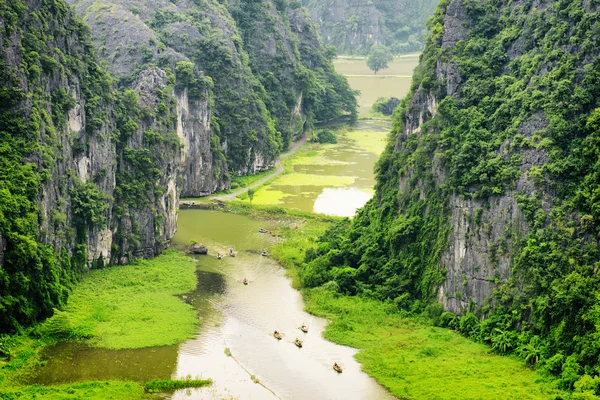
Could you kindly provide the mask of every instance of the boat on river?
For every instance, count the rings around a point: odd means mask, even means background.
[[[245,277],[242,282],[243,282],[244,285],[248,285],[248,281]]]
[[[303,324],[299,329],[303,332],[306,333],[308,332],[308,328],[307,326]]]
[[[259,233],[267,233],[268,231],[262,228],[260,228],[259,231]]]
[[[342,368],[336,363],[334,363],[333,368],[336,372],[341,373],[342,373]]]
[[[276,339],[280,340],[282,339],[282,335],[277,331],[276,332],[275,330],[273,335]]]
[[[294,343],[297,347],[302,348],[303,344],[302,345],[302,341],[300,341],[297,337],[294,342]]]

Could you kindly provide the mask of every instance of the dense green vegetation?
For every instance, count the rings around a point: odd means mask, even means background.
[[[314,17],[315,21],[319,21],[319,29],[326,44],[335,46],[340,54],[348,54],[367,55],[372,45],[377,44],[382,44],[390,47],[392,52],[396,54],[421,51],[425,42],[426,31],[425,22],[432,14],[438,2],[437,0],[415,0],[411,1],[393,0],[374,0],[366,2],[358,0],[303,0],[303,4],[309,9]]]
[[[440,262],[452,228],[450,201],[455,195],[479,205],[468,218],[482,235],[493,218],[490,202],[500,196],[511,196],[517,201],[530,228],[525,231],[505,230],[505,239],[489,245],[490,266],[497,266],[497,257],[509,255],[511,271],[509,280],[502,281],[492,275],[498,286],[491,299],[481,304],[471,302],[461,318],[444,313],[437,323],[459,329],[464,335],[492,346],[497,353],[511,353],[555,376],[561,388],[583,392],[590,396],[600,393],[598,373],[600,349],[597,339],[600,324],[597,268],[599,264],[597,236],[600,231],[598,161],[600,77],[599,36],[595,34],[599,22],[598,4],[561,0],[533,9],[531,2],[487,1],[462,1],[466,20],[460,23],[467,29],[453,48],[442,48],[443,24],[448,1],[442,1],[428,25],[432,33],[414,77],[411,93],[395,112],[393,136],[377,167],[378,179],[375,196],[353,219],[334,226],[320,239],[317,249],[308,253],[299,277],[304,287],[335,286],[341,292],[392,301],[401,309],[430,310],[433,316],[441,311],[428,305],[436,302],[437,290],[446,277]],[[424,113],[420,134],[406,134],[406,123],[429,94],[439,103],[436,115]],[[450,85],[445,76],[436,74],[439,61],[455,67],[461,82],[458,87]],[[524,166],[524,159],[533,155],[535,160]],[[529,188],[518,179],[525,179],[534,189]],[[411,98],[422,102],[411,107]]]
[[[259,79],[266,92],[265,103],[275,121],[276,127],[282,134],[285,149],[294,135],[298,136],[312,128],[314,122],[330,120],[349,113],[353,121],[357,118],[355,93],[350,87],[344,77],[335,73],[332,62],[336,54],[332,49],[322,46],[313,26],[304,9],[300,8],[298,3],[292,3],[265,1],[234,1],[230,6],[231,13],[241,31],[243,42],[249,55],[249,62],[253,72]],[[298,22],[302,24],[302,30],[297,29]]]
[[[102,213],[105,203],[94,182],[82,186],[66,177],[60,182],[53,182],[55,161],[63,156],[59,142],[60,130],[64,128],[66,114],[74,105],[74,99],[61,87],[54,87],[52,81],[62,76],[79,77],[83,98],[90,104],[86,109],[86,117],[91,121],[99,121],[89,126],[89,134],[95,134],[101,126],[102,99],[111,100],[110,79],[99,67],[87,40],[88,30],[79,20],[71,18],[68,8],[63,2],[46,1],[32,13],[21,0],[13,0],[0,3],[0,17],[4,22],[0,31],[1,52],[0,63],[0,75],[2,82],[0,93],[0,173],[0,332],[4,332],[49,316],[53,307],[62,307],[67,297],[68,289],[86,264],[84,233],[86,229],[105,223]],[[64,229],[63,238],[52,247],[41,233],[45,218],[38,204],[43,185],[56,184],[56,190],[65,193],[71,189],[76,200],[74,206],[76,232],[72,229]],[[4,46],[14,38],[17,32],[21,39],[16,42],[15,49],[21,61],[17,67],[7,63]],[[52,210],[50,226],[65,228],[66,208],[64,203],[62,207]],[[69,241],[75,242],[74,250],[68,247]],[[71,40],[71,52],[65,44]]]
[[[363,296],[348,296],[343,294],[344,281],[342,274],[337,274],[336,278],[317,288],[307,289],[305,280],[306,268],[305,257],[320,246],[320,241],[315,239],[336,224],[333,220],[322,220],[306,217],[297,225],[290,224],[278,231],[286,239],[272,248],[271,253],[286,270],[296,288],[302,290],[307,311],[315,315],[327,318],[330,322],[324,334],[328,340],[360,349],[356,357],[364,370],[399,398],[480,399],[484,398],[507,399],[546,399],[565,395],[551,378],[540,374],[528,367],[516,357],[504,357],[493,354],[487,346],[465,338],[455,331],[436,327],[431,324],[439,317],[439,308],[433,321],[427,312],[419,315],[401,310],[391,301],[385,302]]]

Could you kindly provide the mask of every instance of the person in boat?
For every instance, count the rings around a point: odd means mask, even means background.
[[[230,256],[234,251],[234,248],[232,247],[230,249],[229,247],[229,252]]]
[[[279,333],[276,329],[274,332],[274,335],[278,335]]]
[[[260,254],[263,256],[268,256],[268,253],[265,251],[264,251]]]
[[[244,278],[243,281],[244,284],[247,284],[248,282],[247,278]]]
[[[259,231],[261,233],[267,233],[267,232],[264,228],[260,228]]]
[[[336,368],[340,368],[338,364],[336,363],[338,362],[334,362],[334,367]]]
[[[220,259],[222,258],[222,255],[219,251],[217,254],[217,258]]]

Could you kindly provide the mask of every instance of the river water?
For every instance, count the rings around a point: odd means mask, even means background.
[[[361,371],[360,366],[353,357],[355,349],[330,343],[321,337],[327,321],[304,312],[300,293],[293,289],[282,268],[272,258],[261,256],[262,250],[274,244],[277,239],[268,234],[258,233],[261,227],[270,231],[280,227],[281,222],[257,220],[244,216],[207,210],[180,210],[178,232],[172,242],[172,247],[184,250],[193,238],[209,247],[209,256],[197,256],[198,289],[182,298],[197,308],[200,321],[197,336],[178,346],[116,351],[91,348],[80,344],[64,343],[47,350],[44,356],[49,362],[40,370],[35,382],[47,384],[96,379],[130,379],[143,382],[154,378],[185,377],[211,378],[215,382],[206,388],[174,392],[172,399],[391,399],[389,394],[371,378]],[[217,252],[225,253],[231,246],[238,252],[237,257],[225,257],[219,261],[215,256]],[[280,342],[271,335],[275,328],[284,335]],[[337,361],[344,369],[339,375],[331,367]],[[305,342],[302,348],[296,347],[293,342],[296,336]],[[298,328],[303,323],[309,326],[309,333],[303,333]],[[244,276],[250,281],[247,287],[242,283]],[[232,358],[226,354],[228,348]]]

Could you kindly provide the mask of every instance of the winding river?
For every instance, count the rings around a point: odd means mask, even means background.
[[[261,227],[271,231],[279,227],[280,222],[255,220],[245,216],[206,210],[180,210],[178,232],[172,243],[174,248],[185,249],[193,238],[210,248],[210,256],[197,256],[198,287],[194,292],[181,297],[198,309],[200,321],[197,336],[178,346],[119,351],[90,348],[80,344],[64,343],[46,350],[47,365],[40,370],[35,382],[47,384],[94,379],[128,379],[143,381],[158,377],[188,377],[211,378],[214,382],[211,386],[200,389],[176,391],[172,399],[381,399],[392,398],[385,390],[363,372],[353,356],[357,350],[327,342],[321,337],[327,321],[304,312],[300,293],[293,289],[283,269],[271,258],[261,256],[261,252],[278,240],[267,234],[258,233]],[[225,257],[219,261],[215,256],[217,252],[225,253],[231,246],[238,252],[237,257]],[[339,375],[331,367],[337,361],[344,369]],[[293,342],[296,336],[305,342],[302,348],[296,347]],[[284,335],[279,342],[271,334],[276,329]],[[303,333],[297,328],[303,323],[309,326],[309,333]],[[250,281],[247,287],[242,283],[244,276]]]

